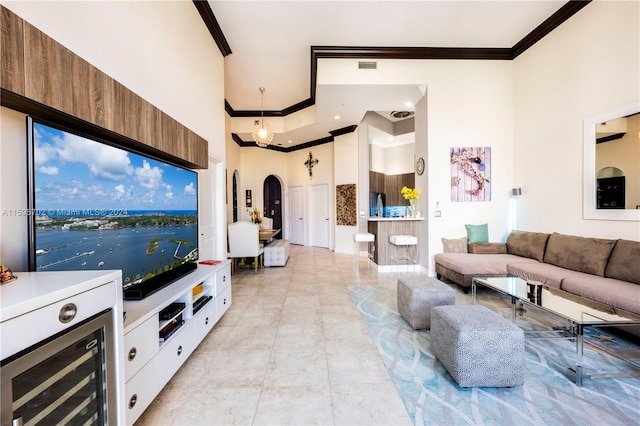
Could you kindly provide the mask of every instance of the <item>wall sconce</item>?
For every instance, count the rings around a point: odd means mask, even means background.
[[[246,190],[246,197],[245,202],[246,200],[246,207],[252,207],[252,194],[251,190]]]
[[[512,196],[515,197],[520,197],[522,195],[522,191],[521,188],[513,188],[512,191]]]

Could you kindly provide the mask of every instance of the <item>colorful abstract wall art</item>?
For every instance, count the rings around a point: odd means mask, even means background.
[[[491,201],[491,147],[465,147],[463,148],[451,148],[451,202],[479,201]]]

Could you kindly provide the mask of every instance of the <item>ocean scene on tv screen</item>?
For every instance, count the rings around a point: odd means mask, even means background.
[[[122,269],[124,289],[198,258],[197,237],[197,173],[191,171],[34,122],[35,231],[36,271],[99,269]]]

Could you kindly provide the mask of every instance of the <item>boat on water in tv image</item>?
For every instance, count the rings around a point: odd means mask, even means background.
[[[146,282],[155,290],[176,279],[176,271],[191,271],[198,258],[197,172],[111,145],[103,141],[35,121],[30,119],[31,129],[29,152],[32,171],[30,178],[32,219],[30,225],[30,269],[34,271],[59,271],[95,269],[122,269],[123,288],[125,292]]]

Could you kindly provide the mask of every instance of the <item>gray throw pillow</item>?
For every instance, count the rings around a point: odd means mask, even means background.
[[[468,245],[469,253],[478,254],[507,254],[507,247],[505,243],[472,243]]]
[[[640,284],[640,242],[619,239],[616,243],[610,257],[605,270],[605,277],[607,277]]]
[[[587,273],[599,276],[604,276],[605,268],[610,255],[616,240],[612,240],[574,236],[553,233],[549,238],[544,258],[544,262],[564,268]]]
[[[543,262],[547,242],[550,234],[544,233],[521,231],[514,230],[509,235],[507,239],[507,251],[508,253],[537,260]]]
[[[467,238],[465,237],[455,239],[450,239],[442,238],[443,248],[444,253],[468,253],[467,242]]]

